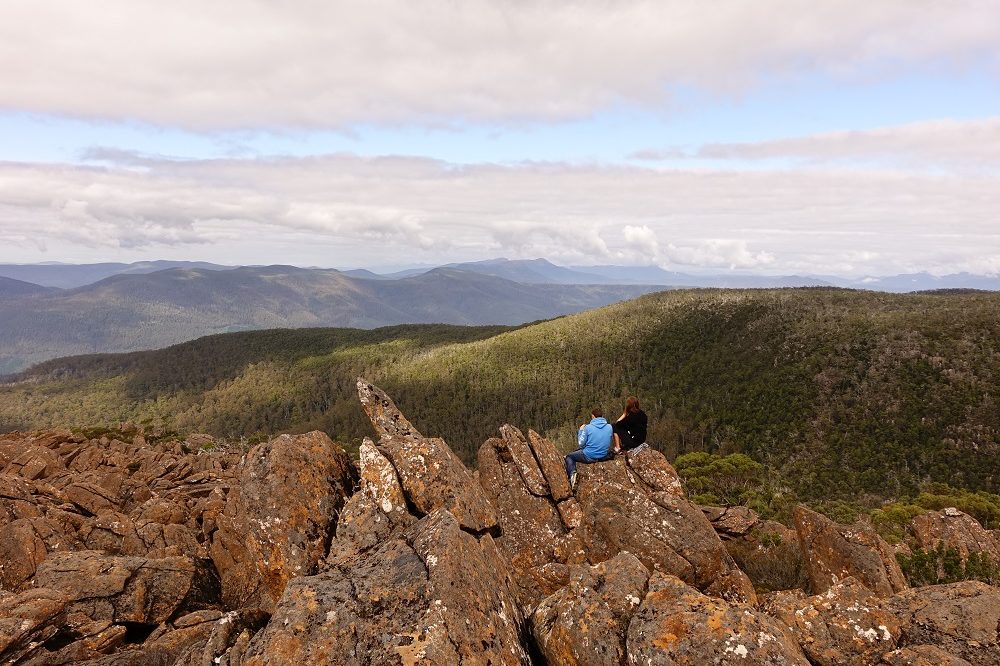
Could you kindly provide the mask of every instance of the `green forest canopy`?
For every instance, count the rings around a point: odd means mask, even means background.
[[[638,394],[651,420],[649,442],[673,459],[686,452],[741,453],[765,467],[774,485],[804,498],[913,497],[928,481],[997,493],[1000,441],[1000,294],[983,292],[902,295],[820,288],[769,290],[692,290],[661,292],[585,313],[518,327],[398,326],[367,331],[344,329],[275,330],[216,335],[157,351],[68,358],[41,364],[0,389],[0,428],[8,430],[61,426],[114,425],[127,419],[181,432],[205,432],[232,439],[319,429],[352,447],[371,432],[354,395],[359,374],[385,388],[422,433],[443,436],[466,462],[473,463],[478,446],[504,423],[535,429],[569,449],[576,429],[595,403],[614,415],[627,394]]]

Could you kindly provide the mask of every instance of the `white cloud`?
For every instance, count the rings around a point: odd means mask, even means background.
[[[728,0],[700,3],[689,0],[556,1],[482,0],[445,1],[377,0],[355,3],[304,0],[290,4],[265,0],[171,0],[104,0],[98,5],[70,0],[5,0],[0,7],[0,109],[103,119],[136,119],[156,124],[197,129],[281,127],[347,127],[356,123],[552,120],[581,117],[621,103],[661,106],[679,86],[720,94],[743,91],[759,82],[827,75],[855,81],[913,71],[913,67],[1000,63],[1000,28],[995,0],[813,0]]]
[[[754,159],[793,158],[810,162],[875,163],[897,164],[911,168],[1000,168],[1000,116],[977,120],[939,120],[866,130],[828,132],[807,136],[748,143],[709,144],[701,147],[695,155],[702,158],[731,159]],[[645,157],[676,157],[676,151],[669,150],[663,156],[647,151]]]
[[[341,154],[322,157],[185,161],[123,155],[101,166],[0,163],[0,261],[63,260],[85,247],[89,257],[160,256],[174,247],[179,254],[232,262],[350,265],[454,261],[498,256],[545,257],[565,263],[661,263],[667,266],[748,269],[772,272],[894,273],[933,267],[936,272],[974,267],[990,273],[1000,252],[1000,177],[988,174],[961,178],[927,173],[852,170],[752,171],[681,170],[549,163],[459,165],[413,157],[365,158]],[[46,255],[39,246],[65,252],[59,256]]]
[[[772,253],[764,251],[752,252],[745,240],[725,239],[706,239],[692,244],[682,245],[668,244],[664,257],[668,265],[691,266],[736,269],[760,269],[774,263],[775,258]]]

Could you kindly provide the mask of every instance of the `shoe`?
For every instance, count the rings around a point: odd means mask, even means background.
[[[571,490],[575,490],[576,483],[577,479],[577,473],[575,472],[570,476],[570,480]]]

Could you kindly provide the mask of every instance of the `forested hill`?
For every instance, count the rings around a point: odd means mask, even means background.
[[[441,435],[470,463],[479,445],[504,422],[537,429],[567,448],[592,403],[614,412],[628,393],[638,394],[651,418],[650,441],[670,457],[689,451],[743,452],[772,469],[778,479],[803,497],[901,496],[932,480],[996,493],[1000,466],[1000,294],[979,292],[899,295],[829,289],[751,290],[700,290],[657,293],[596,310],[515,329],[411,326],[364,331],[336,329],[275,330],[213,336],[155,352],[73,358],[44,364],[0,390],[0,424],[7,429],[116,423],[128,419],[186,432],[203,431],[232,438],[272,432],[324,429],[336,439],[354,444],[370,432],[353,395],[355,377],[363,375],[388,390],[423,433]]]

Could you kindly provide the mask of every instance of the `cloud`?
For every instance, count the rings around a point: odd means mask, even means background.
[[[103,166],[0,163],[0,261],[46,260],[36,247],[89,249],[89,257],[152,256],[172,247],[187,257],[197,247],[201,256],[237,263],[284,263],[341,266],[482,259],[500,255],[524,258],[543,256],[565,263],[657,263],[678,267],[764,270],[770,272],[895,273],[934,267],[938,271],[973,266],[991,270],[1000,251],[1000,176],[985,174],[964,177],[883,170],[728,171],[667,169],[555,163],[456,164],[423,158],[389,156],[368,158],[345,154],[300,158],[185,160],[107,154]]]
[[[745,91],[760,82],[822,76],[858,81],[912,72],[915,67],[1000,65],[1000,29],[994,0],[819,0],[770,0],[699,3],[688,0],[557,1],[481,0],[446,1],[372,0],[359,4],[311,0],[289,3],[255,0],[176,1],[106,0],[99,7],[71,0],[5,0],[0,7],[0,107],[9,110],[111,120],[126,119],[199,130],[226,128],[347,128],[358,123],[421,123],[549,121],[583,117],[619,104],[661,107],[678,88],[723,95]]]
[[[753,269],[765,267],[775,262],[774,254],[764,251],[752,252],[745,240],[725,239],[707,239],[693,244],[682,245],[668,244],[664,257],[667,264],[686,266],[737,269]]]
[[[1000,168],[1000,116],[975,120],[942,119],[867,130],[836,131],[805,136],[746,143],[708,143],[691,152],[673,147],[662,150],[645,150],[632,154],[633,159],[658,161],[682,158],[698,158],[732,160],[792,159],[814,164],[873,165],[892,165],[913,169],[975,170]]]

